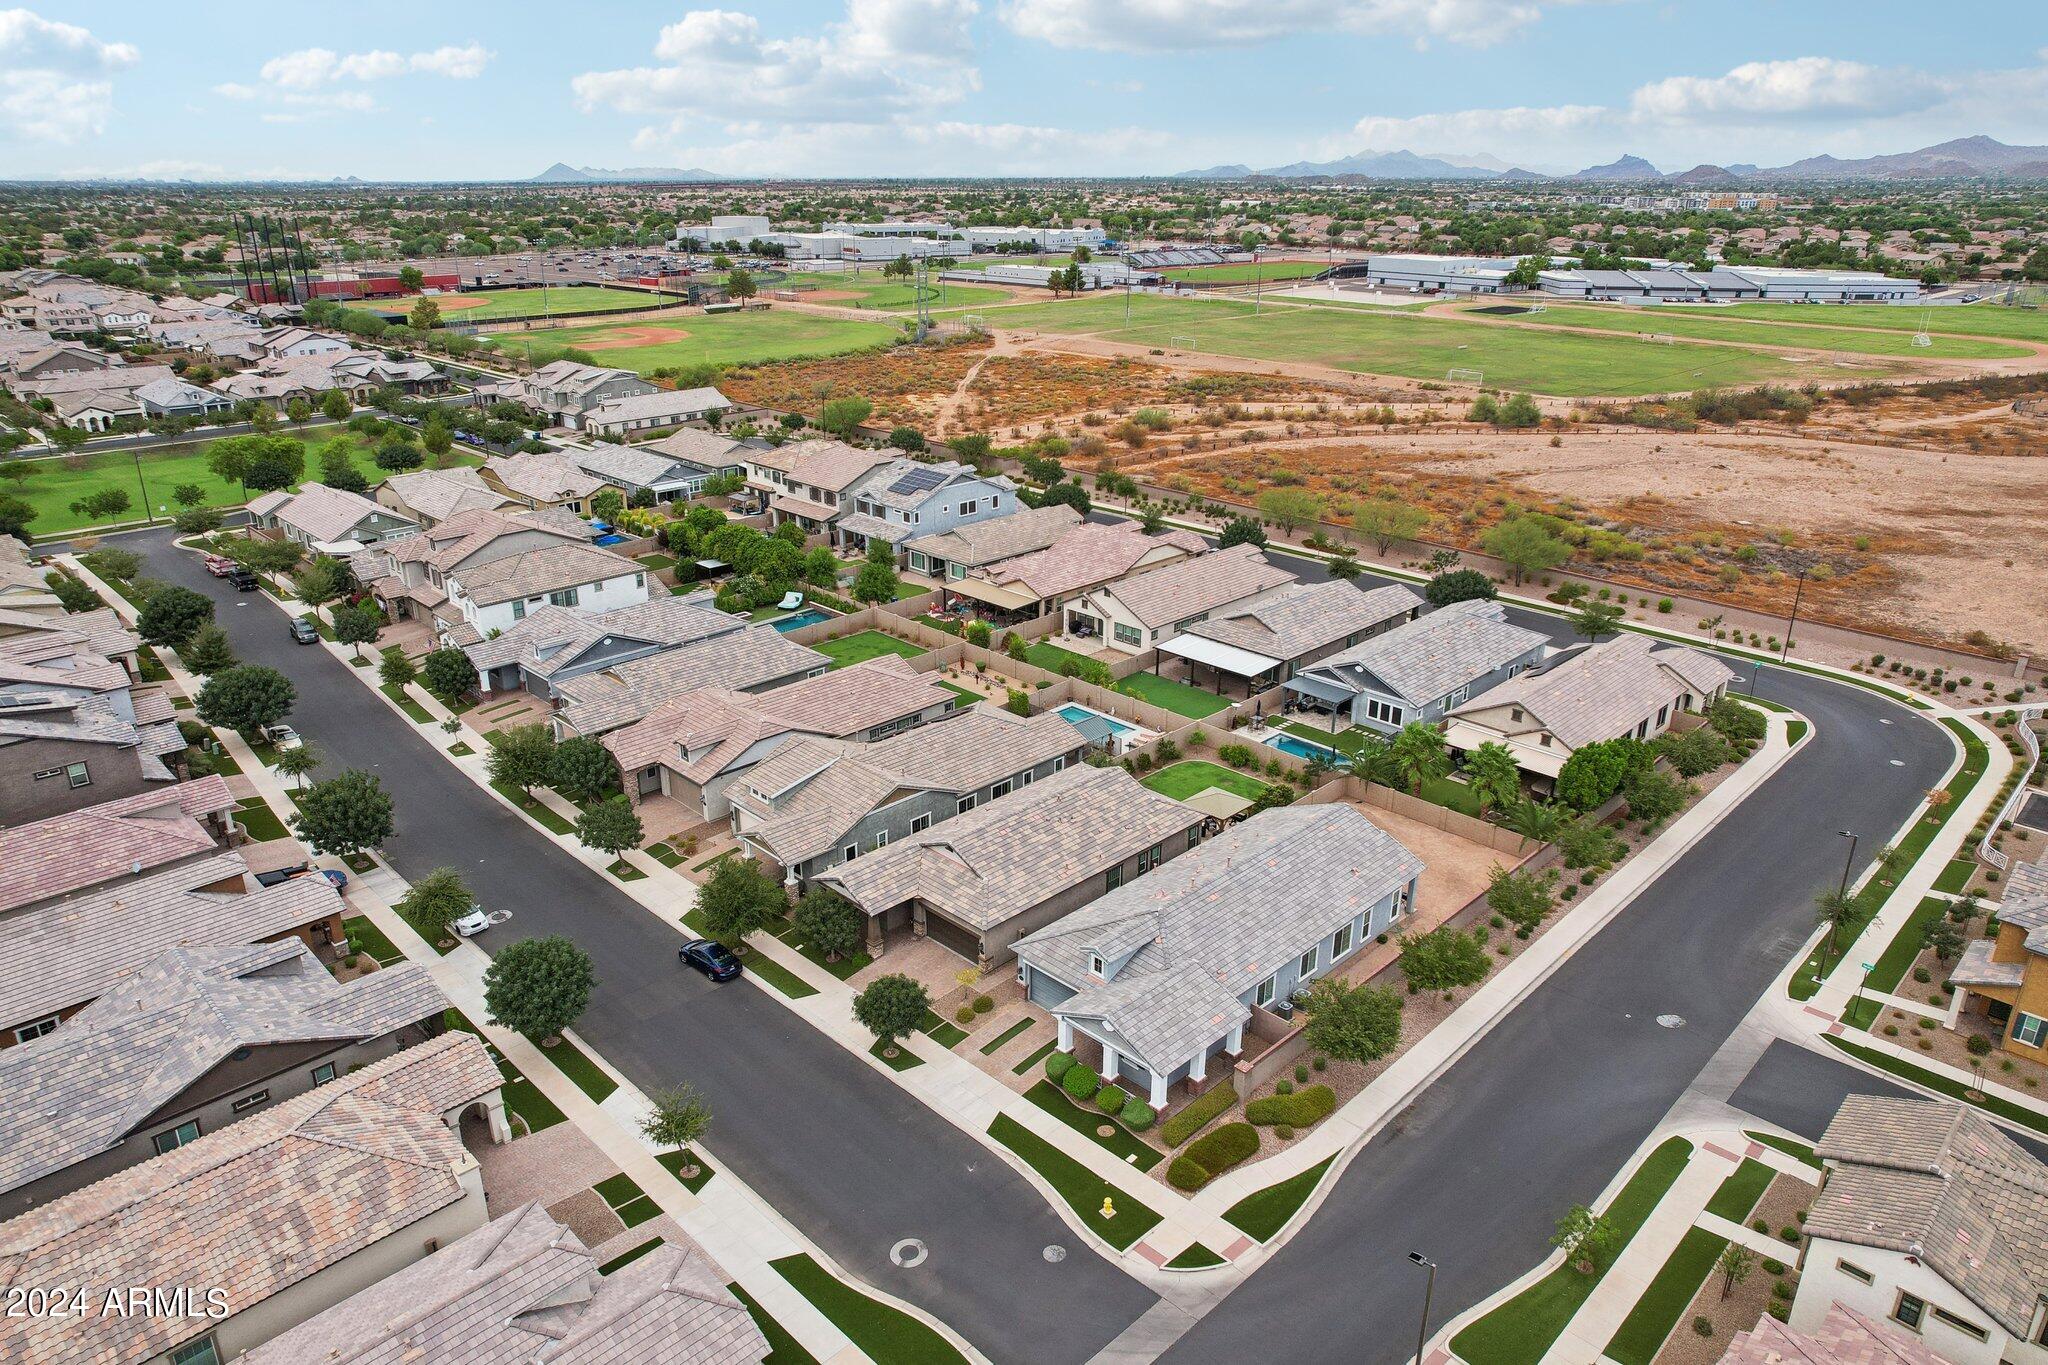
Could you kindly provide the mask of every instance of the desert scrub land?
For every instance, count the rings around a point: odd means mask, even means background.
[[[999,354],[991,357],[969,386],[962,418],[975,429],[991,431],[1093,412],[1117,416],[1143,405],[1203,407],[1213,404],[1250,401],[1323,400],[1339,394],[1313,382],[1279,377],[1223,373],[1191,374],[1132,360],[1107,360],[1034,354]]]
[[[718,380],[721,391],[736,400],[814,416],[826,401],[840,397],[861,397],[874,404],[874,420],[909,421],[928,415],[942,399],[953,393],[975,364],[990,352],[989,340],[972,337],[915,347],[906,346],[839,357],[742,366],[727,371]]]

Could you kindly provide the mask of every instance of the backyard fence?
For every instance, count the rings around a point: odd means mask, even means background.
[[[2005,824],[2013,818],[2030,793],[2032,771],[2041,759],[2040,741],[2028,723],[2032,716],[2048,711],[2042,704],[2017,708],[2018,718],[2015,728],[2025,755],[2022,775],[2013,790],[1996,812],[1976,850],[1979,859],[2002,872],[2009,868],[2010,856],[1993,845]]]

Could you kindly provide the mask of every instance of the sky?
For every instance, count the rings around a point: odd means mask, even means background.
[[[1954,23],[1932,17],[1923,0],[1119,0],[730,0],[730,10],[603,0],[501,0],[489,5],[356,0],[352,3],[48,3],[0,10],[0,178],[522,180],[551,165],[699,168],[732,177],[1139,176],[1235,162],[1261,167],[1372,150],[1483,156],[1542,170],[1569,170],[1635,153],[1669,172],[1704,162],[1773,165],[1824,152],[1844,158],[1905,150],[1964,135],[2048,144],[2048,16],[2039,0],[1965,0]]]

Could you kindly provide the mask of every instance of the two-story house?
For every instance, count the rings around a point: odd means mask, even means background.
[[[739,443],[709,432],[689,428],[661,440],[632,446],[603,444],[564,452],[583,471],[622,491],[629,502],[667,503],[696,496],[710,479],[739,470]]]
[[[820,873],[901,840],[1084,761],[1089,743],[1081,732],[1054,711],[1023,718],[991,706],[976,706],[941,727],[923,726],[868,745],[818,738],[795,740],[752,769],[730,792],[734,834],[759,860],[776,868],[789,885],[801,889]]]
[[[1158,536],[1147,536],[1136,522],[1122,521],[1105,524],[1082,522],[1072,526],[1048,547],[970,568],[958,576],[949,573],[942,591],[947,605],[957,598],[975,602],[985,615],[1004,620],[1032,619],[1060,611],[1068,602],[1090,591],[1135,574],[1153,571],[1208,552],[1209,543],[1190,531],[1170,531]]]
[[[284,489],[262,494],[247,504],[251,527],[297,543],[314,552],[340,556],[353,554],[368,547],[401,540],[419,533],[420,524],[355,492],[308,482],[296,493]]]
[[[1967,945],[1948,978],[1953,994],[1947,1013],[1946,1024],[1953,1029],[1965,1015],[1997,1026],[2000,1047],[2009,1054],[2037,1062],[2048,1061],[2048,869],[2038,863],[2014,861],[2006,872],[2003,892],[1997,909],[1995,937],[1974,940]]]
[[[1077,510],[1064,504],[1052,504],[1039,508],[1028,508],[1013,500],[1005,514],[988,520],[957,524],[945,532],[915,536],[900,543],[905,564],[911,571],[946,580],[964,578],[970,570],[1049,548],[1082,520]]]
[[[647,602],[650,578],[644,566],[606,549],[588,544],[560,543],[543,545],[452,568],[442,576],[447,602],[434,611],[444,641],[460,647],[474,644],[517,624],[529,612],[545,606],[601,613]]]
[[[782,489],[767,500],[771,526],[795,521],[808,534],[824,533],[853,508],[843,495],[878,467],[894,462],[895,452],[864,450],[835,439],[798,442],[784,448],[796,452],[786,472]]]
[[[606,479],[583,468],[563,454],[552,451],[529,451],[509,456],[488,456],[479,472],[487,486],[515,502],[532,509],[561,509],[580,517],[589,515],[591,497],[612,486]]]
[[[496,635],[465,648],[477,671],[483,696],[520,689],[552,702],[570,680],[671,650],[732,636],[750,629],[747,619],[716,610],[710,592],[681,596],[663,593],[639,603],[602,611],[544,605],[529,609],[522,620]]]
[[[374,500],[399,515],[427,528],[465,511],[495,511],[515,509],[525,505],[488,485],[474,467],[456,466],[444,470],[422,469],[388,476],[373,491]]]
[[[606,402],[659,392],[658,387],[631,370],[599,367],[565,359],[546,364],[514,383],[510,396],[546,416],[552,424],[573,428],[582,427],[585,415]]]
[[[826,673],[832,666],[831,658],[764,623],[711,634],[639,656],[608,662],[603,667],[551,678],[558,708],[551,721],[558,740],[576,736],[595,737],[641,721],[688,696],[712,688],[744,694],[763,692]]]
[[[1268,559],[1262,546],[1246,543],[1186,559],[1089,589],[1065,604],[1066,632],[1100,641],[1125,654],[1136,654],[1151,650],[1212,613],[1249,605],[1295,580],[1294,575]]]
[[[1288,681],[1287,689],[1306,708],[1331,713],[1334,729],[1353,724],[1392,735],[1411,722],[1440,723],[1451,709],[1538,664],[1544,656],[1549,641],[1542,633],[1508,623],[1503,605],[1492,600],[1467,600],[1430,612],[1320,661]]]
[[[832,524],[833,543],[865,551],[877,539],[899,548],[911,538],[944,533],[958,526],[1002,517],[1020,508],[1013,483],[1005,476],[982,476],[973,467],[956,462],[922,463],[907,459],[894,459],[871,469],[846,489],[840,515]]]
[[[493,560],[551,546],[588,546],[588,528],[566,514],[498,511],[474,508],[454,513],[404,540],[374,546],[350,557],[351,572],[396,620],[433,615],[448,603],[448,575],[473,570]]]
[[[1102,1075],[1128,1082],[1156,1108],[1166,1105],[1173,1085],[1205,1086],[1212,1057],[1241,1054],[1254,1011],[1286,1005],[1293,995],[1407,916],[1424,866],[1419,858],[1353,806],[1334,804],[1273,809],[1249,818],[1144,875],[1110,886],[1104,895],[1012,944],[1029,998],[1056,1018],[1062,1051],[1084,1038],[1100,1053]]]

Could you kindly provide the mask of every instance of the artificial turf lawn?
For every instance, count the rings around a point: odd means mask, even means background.
[[[1224,1258],[1212,1251],[1200,1242],[1195,1242],[1167,1262],[1165,1268],[1174,1269],[1199,1269],[1212,1267],[1224,1264]]]
[[[404,955],[374,922],[363,916],[350,916],[343,921],[343,928],[352,951],[369,955],[381,965],[387,966],[404,959]]]
[[[544,350],[566,347],[589,350],[598,364],[646,373],[659,368],[683,368],[707,364],[742,364],[840,354],[887,345],[902,333],[894,322],[872,322],[769,309],[729,314],[502,333],[490,337],[505,354],[520,354],[529,345]],[[669,339],[647,341],[658,331]]]
[[[1031,1027],[1033,1020],[1028,1017],[1019,1020],[999,1035],[983,1045],[980,1050],[983,1055],[991,1055],[1017,1036]]]
[[[828,961],[824,952],[800,940],[794,919],[785,919],[771,931],[776,937],[800,953],[806,958],[841,980],[846,980],[872,962],[872,958],[864,951],[858,949],[851,953],[842,955],[837,961]]]
[[[1203,719],[1231,705],[1229,701],[1215,693],[1153,674],[1140,672],[1123,679],[1117,686],[1117,690],[1147,703],[1193,719]]]
[[[818,1365],[816,1359],[739,1284],[735,1282],[727,1285],[727,1289],[746,1307],[770,1347],[769,1353],[762,1359],[761,1365]]]
[[[233,816],[235,823],[241,826],[253,842],[266,842],[286,838],[289,832],[282,821],[261,797],[250,797],[239,802]]]
[[[1118,1250],[1124,1250],[1161,1220],[1157,1213],[1094,1174],[1088,1168],[1005,1115],[998,1115],[987,1130],[989,1135],[1015,1153],[1047,1181],[1091,1231]],[[1112,1200],[1114,1217],[1103,1217],[1104,1199]]]
[[[1219,788],[1249,800],[1255,800],[1268,789],[1268,784],[1254,777],[1203,760],[1188,760],[1159,770],[1142,779],[1142,786],[1180,801],[1209,788]]]
[[[872,1360],[898,1365],[967,1365],[963,1356],[940,1334],[916,1318],[859,1292],[829,1273],[807,1254],[802,1253],[770,1262],[771,1266]]]
[[[1025,1098],[1063,1123],[1142,1171],[1149,1171],[1163,1158],[1162,1154],[1135,1136],[1118,1120],[1091,1105],[1078,1106],[1051,1080],[1041,1080],[1025,1093]],[[1097,1131],[1105,1125],[1114,1131],[1106,1137]]]
[[[497,792],[552,833],[566,835],[574,833],[574,825],[535,797],[530,797],[518,787],[510,783],[494,781],[489,785]]]
[[[656,1160],[692,1193],[699,1193],[716,1173],[701,1151],[692,1154],[685,1148],[657,1154]],[[682,1173],[686,1158],[697,1167],[697,1175],[685,1177]]]
[[[962,710],[981,703],[987,699],[983,694],[943,680],[939,680],[939,685],[954,693],[960,700],[955,710]]]
[[[1813,1148],[1809,1145],[1775,1135],[1756,1131],[1745,1130],[1744,1136],[1765,1146],[1769,1147],[1817,1169],[1821,1164]]]
[[[571,1041],[563,1036],[552,1046],[542,1046],[542,1053],[594,1101],[600,1103],[617,1090],[617,1083]]]
[[[1540,313],[1515,316],[1513,322],[1641,335],[1662,335],[1788,348],[1829,350],[1873,355],[1916,356],[1956,359],[2014,358],[2028,353],[2022,348],[1982,339],[1934,336],[1930,347],[1915,348],[1911,332],[1813,325],[1789,326],[1774,320],[1728,318],[1716,313],[1663,308],[1655,312],[1587,306],[1578,307],[1550,304]],[[1828,315],[1810,309],[1802,322],[1825,323]]]
[[[1088,662],[1087,657],[1064,648],[1041,641],[1027,646],[1024,661],[1055,674],[1060,673],[1062,665],[1070,662],[1080,665]]]
[[[813,647],[833,660],[831,668],[835,669],[891,654],[906,658],[914,658],[926,652],[923,648],[878,630],[866,630],[853,634],[822,642]]]
[[[1285,1180],[1249,1195],[1224,1212],[1224,1219],[1259,1242],[1266,1242],[1285,1225],[1308,1199],[1333,1161],[1334,1156]]]
[[[1705,1206],[1705,1212],[1739,1223],[1744,1221],[1775,1175],[1773,1168],[1753,1159],[1744,1158],[1736,1171],[1726,1178]]]
[[[550,313],[556,316],[650,307],[681,302],[673,296],[664,298],[653,293],[602,286],[548,285],[431,296],[441,308],[443,322],[473,322],[504,318],[522,318]],[[410,311],[425,295],[345,302],[343,306],[365,311]],[[465,300],[484,300],[472,307]]]
[[[1048,1042],[1028,1056],[1020,1060],[1013,1068],[1013,1075],[1024,1075],[1036,1066],[1057,1047],[1056,1040]]]
[[[1604,1262],[1585,1275],[1566,1263],[1457,1333],[1451,1344],[1453,1352],[1469,1365],[1536,1365],[1609,1269],[1615,1263],[1689,1160],[1692,1144],[1676,1136],[1659,1145],[1602,1212],[1615,1230],[1615,1240]]]
[[[966,1031],[944,1020],[934,1011],[927,1009],[919,1025],[919,1030],[943,1047],[949,1049],[968,1038]]]
[[[1768,352],[1709,344],[1665,345],[1634,337],[1583,331],[1496,326],[1482,321],[1300,306],[1253,311],[1251,302],[1231,299],[1182,299],[1154,296],[1132,300],[1132,325],[1125,327],[1123,296],[1101,293],[1076,299],[994,310],[988,320],[998,328],[1094,334],[1113,342],[1265,360],[1317,363],[1348,371],[1442,381],[1450,369],[1481,370],[1487,386],[1563,396],[1619,397],[1840,375],[1832,364],[1796,362]],[[1880,377],[1887,367],[1872,362],[1870,378]]]
[[[1698,1292],[1728,1241],[1700,1227],[1689,1229],[1641,1295],[1605,1349],[1604,1356],[1623,1365],[1650,1365],[1682,1314]]]

